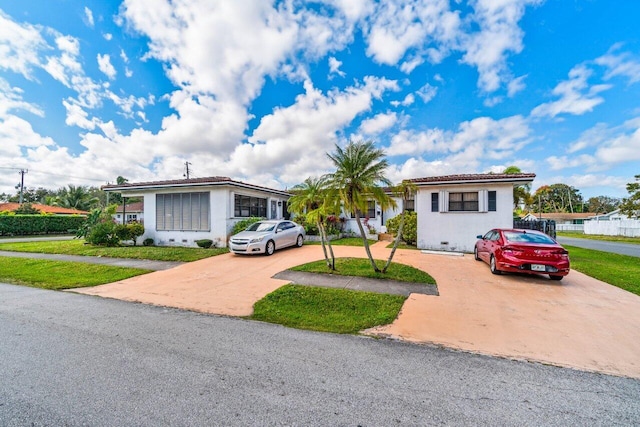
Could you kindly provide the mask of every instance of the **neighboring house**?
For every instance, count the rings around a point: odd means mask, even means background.
[[[116,212],[113,216],[114,220],[118,223],[121,224],[125,223],[125,218],[127,224],[133,222],[144,223],[144,202],[137,202],[135,203],[124,204],[117,207]]]
[[[531,183],[536,175],[531,173],[521,173],[519,174],[474,174],[427,177],[408,180],[418,186],[415,198],[415,208],[418,220],[417,247],[421,249],[472,252],[478,235],[483,234],[493,228],[513,228],[513,186]]]
[[[596,215],[593,213],[569,213],[560,212],[556,213],[529,213],[521,219],[529,221],[547,220],[551,220],[555,221],[556,225],[581,225],[586,221],[591,219]]]
[[[227,177],[209,177],[175,180],[105,185],[102,190],[121,193],[123,197],[143,197],[143,209],[145,232],[141,239],[152,238],[157,245],[196,246],[195,241],[201,239],[212,239],[218,247],[226,247],[230,232],[236,222],[249,217],[266,217],[271,219],[288,218],[286,204],[290,196],[288,192],[255,185],[233,180]]]
[[[80,210],[67,208],[56,206],[52,206],[32,203],[31,207],[43,213],[57,215],[88,215],[89,212]],[[21,206],[20,203],[15,203],[12,202],[8,203],[0,203],[0,212],[5,212],[7,211],[12,212],[16,210]]]
[[[618,209],[605,214],[595,215],[587,220],[592,221],[614,221],[627,220],[631,219],[627,215],[620,213],[620,209]]]

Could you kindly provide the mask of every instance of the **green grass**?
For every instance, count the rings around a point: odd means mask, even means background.
[[[0,257],[0,282],[16,284],[45,289],[53,289],[58,290],[94,286],[121,280],[151,272],[147,270],[81,263],[7,257]]]
[[[363,241],[361,237],[346,237],[338,239],[330,241],[332,246],[358,246],[363,247],[364,245]],[[305,242],[305,244],[312,245],[321,245],[320,241],[315,242]],[[368,240],[369,244],[371,245],[377,242],[376,240]]]
[[[403,242],[400,242],[398,245],[397,249],[403,249],[418,250],[418,248],[414,245],[409,245]],[[390,249],[392,249],[394,244],[394,242],[390,242],[386,247]]]
[[[570,254],[571,268],[590,276],[640,296],[640,260],[636,257],[622,255],[565,245]]]
[[[561,232],[557,232],[557,236],[567,237],[574,238],[580,238],[592,240],[608,241],[615,242],[619,242],[636,244],[640,244],[640,237],[611,236],[607,235],[594,235],[586,234],[579,232],[569,232],[563,231]]]
[[[0,250],[11,251],[90,256],[155,260],[164,261],[177,261],[188,262],[198,260],[228,252],[227,248],[206,249],[200,248],[171,247],[137,246],[104,247],[84,244],[84,240],[75,239],[73,240],[32,242],[12,243],[0,243]]]
[[[402,296],[372,293],[347,290],[313,287],[298,285],[286,285],[268,295],[255,304],[252,319],[279,324],[294,328],[345,334],[355,334],[362,330],[376,326],[391,323],[397,316],[406,298]]]
[[[436,284],[435,279],[425,272],[410,266],[393,262],[385,274],[375,272],[372,267],[368,258],[336,258],[336,271],[332,271],[327,268],[325,259],[301,265],[291,268],[294,271],[335,274],[340,275],[366,277],[370,278],[394,280],[417,283]],[[381,269],[387,261],[384,260],[375,260],[377,266]]]

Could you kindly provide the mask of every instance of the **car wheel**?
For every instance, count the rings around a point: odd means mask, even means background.
[[[273,254],[275,251],[275,245],[274,241],[270,240],[269,240],[266,245],[265,250],[265,255],[269,256]]]
[[[474,247],[474,259],[477,261],[481,261],[481,260],[478,254],[478,249],[477,247],[478,246]]]
[[[492,255],[491,254],[490,261],[490,270],[492,274],[499,275],[501,274],[501,271],[497,269],[497,263],[494,256]]]
[[[555,281],[559,281],[562,280],[564,276],[558,275],[549,275],[550,279]]]
[[[304,239],[302,235],[298,235],[296,242],[296,246],[298,247],[302,247],[304,243]]]

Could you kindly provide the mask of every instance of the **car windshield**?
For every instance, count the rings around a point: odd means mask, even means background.
[[[275,224],[271,223],[258,222],[253,224],[246,229],[246,231],[256,231],[260,232],[273,231]]]
[[[511,242],[516,243],[522,243],[545,244],[555,244],[555,242],[549,237],[543,234],[534,233],[518,232],[510,231],[506,231],[502,234],[504,234],[505,239]]]

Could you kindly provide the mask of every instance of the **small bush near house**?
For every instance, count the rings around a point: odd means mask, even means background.
[[[405,221],[401,238],[403,241],[410,245],[415,245],[417,238],[417,216],[416,212],[411,211],[407,211],[405,214]],[[385,224],[389,233],[396,235],[398,231],[401,219],[401,215],[398,215],[388,220],[387,220]]]
[[[195,242],[199,247],[204,248],[209,248],[212,246],[213,242],[211,239],[199,239],[201,240],[196,240]]]
[[[231,236],[245,230],[248,227],[252,224],[259,221],[264,220],[264,218],[258,217],[251,217],[241,220],[234,225],[231,232]]]
[[[142,236],[144,233],[144,227],[142,224],[133,222],[135,223],[126,224],[127,230],[128,228],[129,238],[134,241],[133,242],[133,243],[135,247],[137,242],[136,242],[138,237]]]
[[[85,238],[86,241],[91,244],[101,246],[118,246],[120,239],[118,235],[119,226],[112,222],[101,222],[93,226],[89,231]]]
[[[146,246],[153,246],[154,244],[154,239],[150,238],[147,238],[143,240],[143,245]]]

